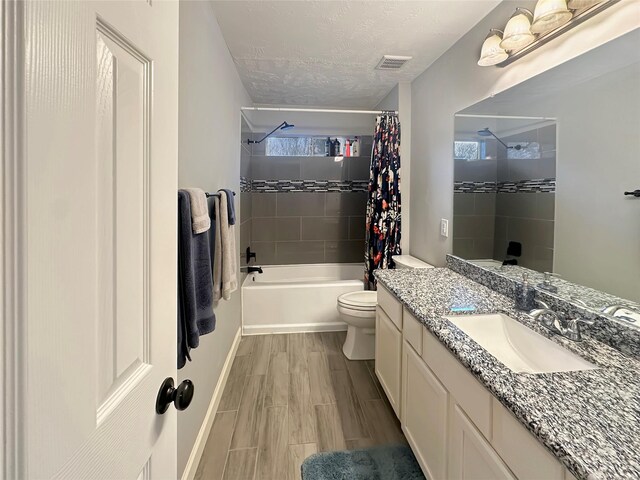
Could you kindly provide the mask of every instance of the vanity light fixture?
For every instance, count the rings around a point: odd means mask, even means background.
[[[571,11],[568,9],[566,0],[538,0],[534,12],[533,21],[531,27],[531,32],[541,34],[557,28],[570,21],[573,15]]]
[[[503,31],[492,28],[483,43],[480,58],[478,62],[479,66],[495,66],[504,67],[533,51],[611,6],[622,0],[538,0],[533,13],[525,8],[517,8],[508,21]]]
[[[508,51],[520,49],[529,45],[535,40],[535,36],[531,31],[531,24],[533,17],[532,12],[527,9],[518,7],[513,14],[505,27],[503,38],[499,46]]]
[[[503,32],[496,29],[490,29],[489,33],[485,39],[481,51],[481,56],[478,62],[478,66],[490,66],[498,64],[507,59],[509,55],[507,53],[500,45],[502,41],[503,35],[502,37]]]
[[[602,2],[602,0],[568,0],[567,4],[568,8],[572,9],[573,10],[578,10],[591,7],[597,4]]]

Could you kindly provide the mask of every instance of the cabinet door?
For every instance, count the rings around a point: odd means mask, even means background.
[[[402,334],[379,306],[376,308],[376,337],[375,368],[376,374],[381,384],[396,415],[400,417],[401,358],[402,340]]]
[[[427,478],[434,480],[441,479],[446,479],[447,457],[448,393],[423,360],[405,340],[403,347],[402,412],[402,428]]]
[[[471,422],[457,404],[452,403],[451,441],[449,463],[449,477],[453,480],[515,480],[515,478],[489,444]]]

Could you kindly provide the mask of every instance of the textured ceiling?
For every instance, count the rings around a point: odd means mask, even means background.
[[[256,103],[366,108],[372,108],[400,81],[412,81],[501,1],[498,0],[377,1],[213,1],[213,7],[225,39],[246,89]],[[374,69],[384,54],[414,56],[400,71],[380,71]]]

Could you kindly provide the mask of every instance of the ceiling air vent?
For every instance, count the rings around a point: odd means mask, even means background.
[[[410,56],[404,56],[384,55],[383,57],[376,67],[376,69],[383,70],[397,70],[401,68],[405,63],[413,58]]]

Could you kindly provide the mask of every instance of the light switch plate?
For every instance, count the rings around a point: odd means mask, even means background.
[[[441,236],[446,237],[450,236],[449,235],[448,219],[441,219],[440,230],[440,232]]]

